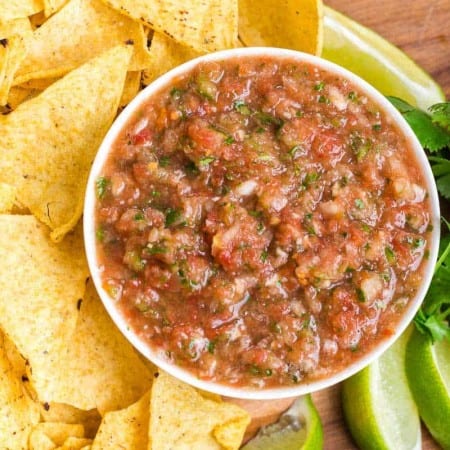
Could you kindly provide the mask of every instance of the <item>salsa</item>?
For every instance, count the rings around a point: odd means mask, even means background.
[[[424,176],[407,140],[373,100],[344,78],[314,66],[293,60],[254,56],[202,63],[149,98],[121,131],[96,182],[96,235],[103,287],[116,302],[131,328],[161,357],[194,373],[198,378],[235,386],[276,387],[316,380],[342,370],[393,333],[399,318],[419,288],[430,239],[430,210]]]

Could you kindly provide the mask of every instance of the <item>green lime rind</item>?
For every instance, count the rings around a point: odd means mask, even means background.
[[[407,345],[406,352],[406,371],[411,389],[422,419],[434,439],[445,449],[450,449],[450,343],[445,340],[433,344],[429,338],[414,329]]]
[[[255,437],[244,446],[241,450],[321,450],[323,447],[323,431],[320,417],[314,405],[310,395],[306,395],[297,399],[293,404],[280,418],[278,422],[262,428]]]
[[[421,448],[421,436],[419,415],[410,390],[404,368],[405,356],[405,349],[408,336],[405,334],[375,362],[342,383],[342,403],[345,419],[349,429],[355,441],[362,450],[409,450]]]
[[[322,57],[338,64],[348,69],[367,81],[385,95],[397,96],[411,104],[425,110],[433,104],[445,101],[445,96],[440,86],[427,73],[402,51],[373,31],[354,21],[348,17],[326,6],[324,6],[324,38]]]

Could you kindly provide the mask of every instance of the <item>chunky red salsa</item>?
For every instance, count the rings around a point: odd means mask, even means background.
[[[147,100],[122,130],[97,181],[96,228],[103,285],[114,299],[134,330],[167,360],[187,369],[200,378],[230,385],[262,387],[283,386],[321,378],[336,372],[362,356],[378,342],[391,334],[401,314],[417,291],[422,275],[422,262],[428,254],[430,211],[423,174],[406,139],[373,101],[350,82],[324,70],[288,59],[279,61],[266,57],[243,57],[229,61],[203,63]]]

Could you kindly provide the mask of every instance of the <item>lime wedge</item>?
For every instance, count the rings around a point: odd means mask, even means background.
[[[421,436],[419,415],[409,388],[404,366],[406,344],[410,331],[408,331],[376,361],[358,373],[343,382],[342,395],[344,415],[352,436],[362,450],[409,450],[421,448]]]
[[[450,449],[450,342],[445,339],[433,344],[429,338],[415,330],[411,336],[406,349],[406,370],[411,389],[422,419],[433,437],[445,449]]]
[[[324,11],[324,40],[322,57],[338,64],[348,69],[367,81],[385,95],[391,95],[399,97],[416,106],[425,109],[431,105],[445,100],[445,96],[439,85],[421,68],[403,52],[376,33],[354,21],[346,16],[325,6]]]
[[[323,434],[321,420],[309,394],[298,398],[292,405],[280,418],[276,423],[261,428],[257,435],[242,448],[242,450],[321,450],[323,446]]]

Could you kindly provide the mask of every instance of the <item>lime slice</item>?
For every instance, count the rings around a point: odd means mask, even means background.
[[[338,64],[348,69],[367,81],[385,95],[397,96],[414,105],[424,109],[435,103],[445,101],[445,96],[439,85],[421,68],[403,52],[376,33],[328,7],[324,7],[324,40],[322,57]]]
[[[450,449],[450,342],[446,339],[432,344],[430,339],[415,330],[408,343],[406,351],[406,371],[412,392],[422,418],[431,434],[444,449]]]
[[[404,366],[406,342],[410,333],[410,329],[376,361],[355,375],[343,382],[342,395],[344,415],[351,433],[360,448],[364,450],[409,450],[421,448],[421,435],[419,415],[409,388]]]
[[[323,446],[323,434],[321,420],[309,394],[298,398],[292,405],[280,418],[276,423],[261,428],[257,435],[242,448],[242,450],[321,450]]]

